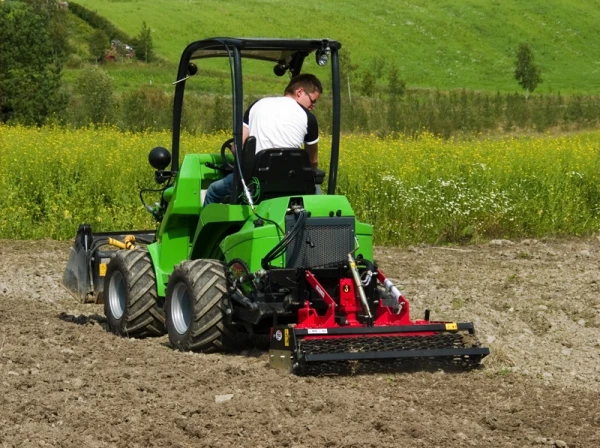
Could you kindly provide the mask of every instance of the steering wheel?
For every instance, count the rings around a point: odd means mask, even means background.
[[[234,138],[230,138],[223,143],[220,150],[221,158],[222,158],[223,168],[227,170],[233,170],[234,168],[232,164],[228,161],[226,154],[226,149],[230,149],[231,151],[231,146],[234,140]]]

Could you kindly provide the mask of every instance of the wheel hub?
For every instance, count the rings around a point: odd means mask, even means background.
[[[185,334],[189,329],[191,324],[192,308],[192,304],[187,286],[183,283],[178,283],[174,289],[171,304],[171,314],[175,330],[180,334]]]
[[[117,271],[114,271],[111,277],[109,287],[109,295],[108,299],[111,312],[116,319],[121,319],[127,306],[127,294],[125,281],[121,272]]]

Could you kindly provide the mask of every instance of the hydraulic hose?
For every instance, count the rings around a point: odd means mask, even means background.
[[[373,262],[370,261],[359,256],[356,261],[357,265],[365,265],[367,271],[363,273],[364,279],[362,282],[363,285],[366,286],[370,284],[373,274],[377,271],[376,267]]]
[[[377,272],[377,276],[378,280],[383,286],[393,297],[398,303],[398,308],[395,314],[399,314],[402,308],[403,302],[403,296],[400,290],[378,269]]]
[[[238,289],[233,289],[235,290],[230,291],[230,295],[232,298],[234,300],[242,305],[247,308],[254,310],[258,309],[258,304],[252,301],[242,294],[240,293]]]
[[[291,242],[296,238],[303,228],[308,215],[304,209],[295,212],[299,214],[298,219],[292,230],[281,240],[277,244],[271,251],[265,255],[261,262],[263,269],[267,270],[271,267],[270,262],[282,255]]]
[[[229,268],[237,263],[241,265],[246,274],[232,281],[230,285],[228,280],[228,289],[232,299],[243,306],[252,310],[258,309],[258,305],[243,294],[238,285],[254,279],[254,275],[250,271],[246,262],[239,258],[234,258],[226,265],[228,274],[230,274]]]
[[[274,255],[274,257],[269,259],[270,262],[274,258],[276,258],[282,254],[290,243],[295,239],[299,232],[303,229],[307,214],[303,210],[299,212],[300,215],[298,219],[291,232],[282,239],[275,248],[271,251]]]

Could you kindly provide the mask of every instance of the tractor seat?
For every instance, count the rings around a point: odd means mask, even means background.
[[[247,181],[256,178],[260,184],[260,194],[259,201],[276,197],[311,194],[315,194],[315,173],[311,166],[308,153],[302,149],[290,148],[278,149],[265,149],[255,155],[255,161],[253,170]]]
[[[292,196],[310,194],[315,194],[316,190],[315,184],[321,184],[326,174],[320,170],[314,170],[311,166],[308,154],[305,150],[296,148],[280,148],[268,149],[255,153],[256,141],[255,137],[249,136],[242,149],[237,155],[240,159],[243,175],[246,183],[252,185],[254,180],[258,181],[261,193],[255,199],[256,204],[265,199],[286,196]],[[242,187],[238,177],[237,170],[234,170],[234,178],[233,189],[231,197],[232,203],[240,203]]]

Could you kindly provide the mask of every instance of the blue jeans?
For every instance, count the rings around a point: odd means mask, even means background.
[[[232,190],[233,182],[233,174],[229,173],[223,178],[216,181],[210,184],[209,188],[207,189],[204,201],[203,206],[204,207],[212,203],[222,203],[226,196],[230,195]],[[315,194],[323,194],[322,190],[320,185],[315,185]]]
[[[204,201],[203,206],[213,203],[222,203],[226,196],[230,195],[232,190],[233,182],[233,174],[231,173],[224,177],[210,184],[209,188],[207,189]]]

